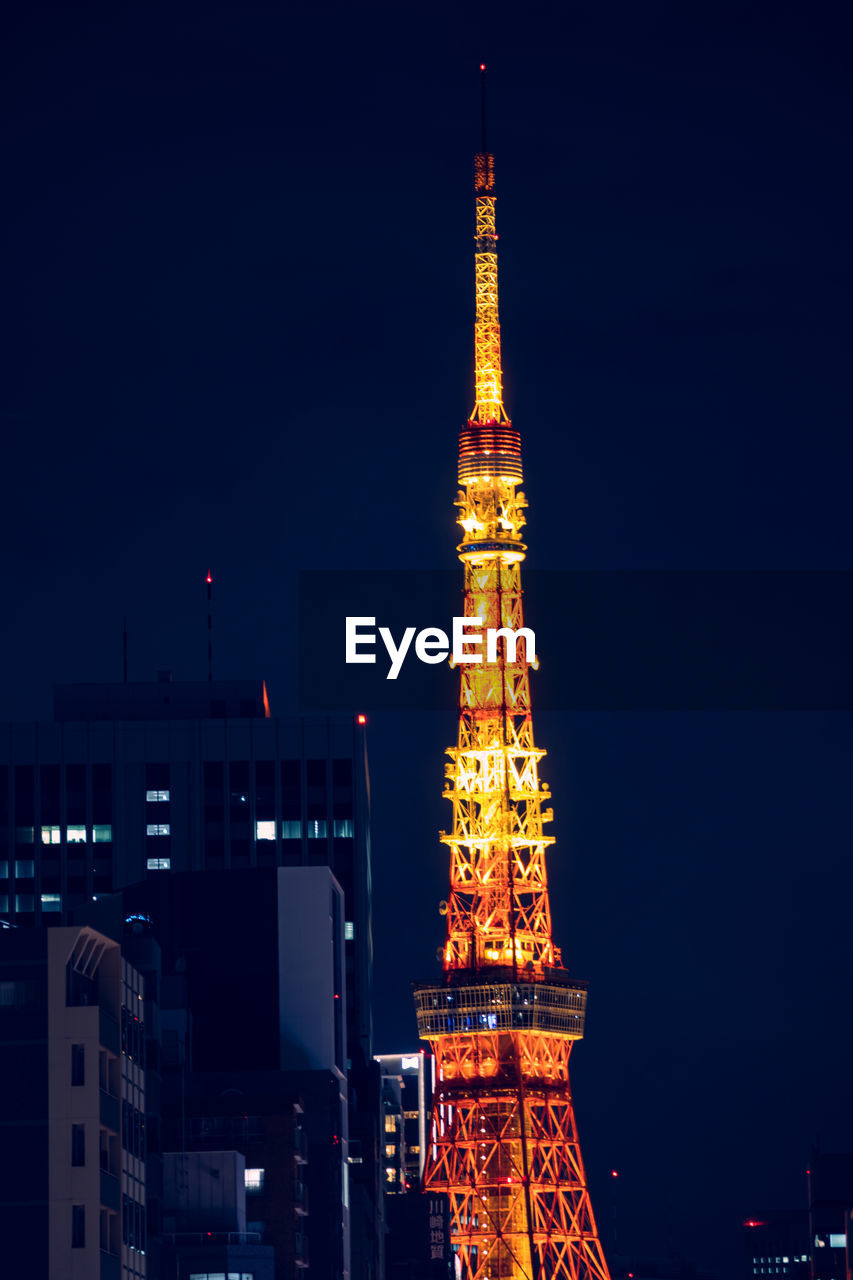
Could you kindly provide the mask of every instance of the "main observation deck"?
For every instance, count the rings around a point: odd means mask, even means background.
[[[587,994],[586,983],[571,981],[558,983],[521,981],[443,986],[415,984],[415,1002],[419,1037],[428,1040],[447,1035],[521,1031],[532,1030],[574,1040],[583,1038]]]

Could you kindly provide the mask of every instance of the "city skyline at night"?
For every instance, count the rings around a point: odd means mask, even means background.
[[[206,571],[213,566],[215,677],[266,682],[275,716],[296,709],[296,573],[303,570],[445,571],[454,537],[454,442],[470,393],[469,159],[478,142],[476,67],[490,67],[490,141],[499,142],[505,398],[523,427],[531,570],[843,570],[849,568],[850,395],[845,371],[851,328],[849,15],[830,2],[792,13],[773,6],[533,7],[439,7],[238,5],[221,0],[200,16],[83,12],[41,2],[3,20],[6,283],[1,721],[50,722],[53,685],[120,681],[124,617],[130,682],[208,677]],[[561,711],[536,705],[543,774],[556,799],[548,877],[554,937],[592,988],[587,1041],[571,1066],[591,1197],[607,1253],[678,1254],[724,1278],[741,1262],[740,1226],[762,1208],[804,1206],[811,1146],[853,1150],[847,1014],[851,745],[849,712]],[[436,834],[448,824],[435,766],[455,734],[453,714],[352,707],[367,716],[371,792],[375,1051],[416,1049],[411,980],[428,981],[446,931],[447,861]],[[550,622],[571,638],[572,617],[555,601]],[[560,656],[542,649],[542,681]]]

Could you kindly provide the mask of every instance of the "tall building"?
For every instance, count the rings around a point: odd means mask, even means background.
[[[385,1220],[379,1161],[379,1073],[372,1054],[372,955],[369,811],[365,728],[353,717],[272,717],[262,681],[178,683],[164,676],[153,683],[64,686],[55,691],[53,722],[0,725],[0,916],[17,936],[40,926],[87,924],[128,942],[131,929],[147,931],[153,903],[157,937],[167,949],[163,977],[162,1052],[165,1085],[148,1146],[152,1256],[157,1255],[162,1226],[159,1161],[163,1152],[183,1150],[184,1133],[174,1114],[199,1124],[228,1108],[209,1095],[213,1070],[278,1072],[278,1085],[254,1078],[256,1131],[242,1143],[250,1169],[265,1141],[272,1145],[305,1091],[305,1142],[321,1151],[337,1136],[335,1159],[314,1161],[309,1177],[337,1185],[352,1203],[352,1241],[321,1232],[325,1191],[315,1200],[316,1269],[334,1252],[330,1275],[346,1274],[350,1248],[357,1275],[382,1279]],[[249,1189],[248,1203],[282,1252],[290,1248],[307,1264],[307,1172],[292,1152],[261,1188]],[[203,942],[215,976],[194,983],[174,967],[182,938],[187,945],[207,912]],[[191,1092],[178,1102],[169,1093],[166,1066],[193,1040],[198,1061]],[[291,1186],[292,1218],[278,1222],[258,1211],[272,1202],[277,1182]],[[329,1020],[316,1014],[326,992],[314,987],[326,962],[339,974]],[[279,894],[276,877],[281,869],[301,883],[298,891]],[[306,881],[326,877],[311,906]],[[325,924],[311,932],[313,916],[325,903]],[[116,910],[108,905],[117,890],[129,894]],[[270,929],[252,928],[273,907]],[[258,1001],[269,996],[262,1018],[254,1018]],[[203,1082],[199,1055],[209,1054]],[[212,928],[212,918],[221,919],[221,939]],[[335,1065],[318,1066],[324,1053]],[[315,1088],[316,1071],[328,1078]]]
[[[310,1267],[330,1280],[346,1280],[351,1274],[349,1111],[343,947],[343,892],[327,866],[163,875],[129,887],[85,909],[104,931],[120,936],[123,925],[150,930],[162,948],[161,1008],[162,1048],[159,1076],[162,1094],[164,1152],[239,1152],[245,1165],[247,1243],[262,1242],[275,1250],[275,1280],[289,1280],[292,1269]],[[179,1248],[181,1228],[172,1225],[165,1186],[162,1223],[165,1250]]]
[[[382,1054],[375,1057],[381,1071],[384,1124],[383,1178],[386,1194],[393,1194],[420,1189],[429,1140],[429,1132],[435,1081],[435,1064],[432,1056],[423,1051],[407,1054]]]
[[[145,1123],[146,1091],[143,981],[136,969],[125,960],[118,942],[89,928],[64,927],[46,931],[4,930],[0,935],[0,1143],[0,1275],[50,1276],[54,1280],[140,1280],[147,1276]]]
[[[67,924],[75,907],[148,877],[178,872],[284,866],[329,866],[344,891],[349,1056],[365,1067],[372,1059],[372,945],[368,781],[365,730],[354,717],[271,717],[264,682],[174,682],[164,677],[153,683],[61,686],[55,690],[53,722],[0,725],[0,916],[20,926]]]
[[[570,1049],[583,1033],[587,986],[567,973],[552,939],[545,856],[548,789],[538,778],[542,751],[534,743],[529,686],[532,635],[523,628],[520,565],[524,558],[521,441],[502,404],[494,164],[485,142],[475,161],[475,406],[459,437],[459,521],[464,535],[457,551],[464,567],[464,615],[497,633],[495,647],[469,648],[461,663],[458,739],[448,753],[446,796],[453,808],[453,829],[441,837],[450,847],[450,889],[441,981],[415,986],[419,1033],[434,1049],[438,1078],[431,1143],[425,1171],[425,1191],[449,1193],[451,1233],[459,1280],[535,1280],[539,1277],[610,1280],[595,1223],[577,1134],[568,1071]]]

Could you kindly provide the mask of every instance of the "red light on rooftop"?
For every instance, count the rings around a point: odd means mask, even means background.
[[[619,1177],[618,1171],[614,1170],[611,1170],[611,1177],[615,1179]]]
[[[212,571],[208,570],[205,580],[207,584],[212,584],[213,579],[212,578]]]
[[[480,64],[480,70],[485,72],[486,68],[485,64]]]
[[[762,1221],[754,1220],[745,1220],[743,1224],[746,1227],[751,1228],[762,1227],[767,1225],[767,1223]]]
[[[363,714],[359,714],[357,717],[357,723],[360,725],[365,725],[367,721],[367,717]]]

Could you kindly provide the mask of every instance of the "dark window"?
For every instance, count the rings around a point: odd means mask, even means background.
[[[256,820],[275,820],[275,790],[274,763],[270,761],[257,761],[255,765],[255,788]]]
[[[72,1205],[71,1236],[71,1244],[72,1248],[85,1248],[85,1205]]]
[[[71,1141],[71,1162],[72,1166],[80,1167],[85,1165],[85,1126],[81,1124],[72,1124]]]
[[[322,819],[326,817],[327,798],[326,777],[326,760],[308,760],[306,772],[307,792],[307,815],[309,819]]]
[[[98,1004],[98,971],[95,971],[94,977],[89,977],[73,967],[70,960],[66,966],[66,1007],[78,1007],[93,1006]]]
[[[282,800],[282,818],[286,820],[298,820],[302,817],[300,782],[300,761],[283,761],[281,765]]]
[[[112,766],[108,764],[94,764],[92,768],[92,822],[98,824],[106,824],[111,823],[113,814],[112,797]]]
[[[205,762],[203,769],[204,793],[204,815],[206,822],[219,822],[223,821],[224,805],[224,789],[223,766],[221,762]]]
[[[146,790],[170,790],[170,767],[168,763],[147,763],[145,770],[145,780]]]
[[[41,765],[40,770],[41,800],[41,818],[42,824],[58,824],[60,820],[60,772],[59,765]]]
[[[83,1086],[85,1083],[85,1044],[71,1044],[71,1086]]]
[[[248,823],[250,810],[249,799],[249,763],[237,761],[230,764],[230,807],[232,824],[235,821],[244,821]]]
[[[15,767],[14,773],[15,779],[15,822],[17,826],[32,825],[34,821],[34,767],[29,765]]]
[[[7,766],[0,766],[0,841],[5,841],[5,833],[9,824],[9,810],[8,783],[9,771]]]
[[[333,816],[339,820],[353,817],[353,794],[352,761],[348,759],[335,759],[332,764],[333,784]]]
[[[68,824],[84,824],[87,818],[86,811],[86,768],[84,764],[71,764],[66,767],[66,810]]]

